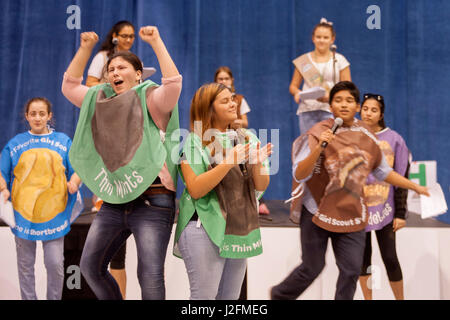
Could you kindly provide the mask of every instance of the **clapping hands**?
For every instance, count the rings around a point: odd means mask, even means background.
[[[274,146],[270,143],[261,148],[260,147],[261,143],[259,141],[256,148],[257,149],[252,149],[250,152],[249,160],[250,164],[262,164],[273,152],[272,147]]]

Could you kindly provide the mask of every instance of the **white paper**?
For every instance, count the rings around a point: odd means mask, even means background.
[[[71,215],[70,222],[71,223],[83,212],[84,208],[84,203],[81,194],[81,193],[78,189],[77,194],[77,199],[73,207]],[[81,186],[80,187],[81,189]]]
[[[420,194],[421,217],[423,219],[436,216],[445,213],[448,209],[444,194],[441,187],[438,183],[436,183],[427,188],[430,194],[430,197],[425,196]]]
[[[315,87],[301,91],[299,95],[301,100],[313,99],[317,99],[324,96],[326,93],[325,89],[321,87],[317,86],[318,87]]]
[[[422,176],[422,179],[425,179],[425,186],[431,186],[437,183],[437,162],[433,160],[428,161],[411,161],[411,164],[409,172],[409,179],[414,182],[418,184],[424,183],[420,181],[419,176]],[[412,190],[408,190],[408,196],[407,201],[408,211],[414,213],[421,215],[422,210],[421,207],[421,198],[419,194]]]
[[[153,75],[156,71],[156,69],[152,67],[145,67],[143,68],[142,79],[146,79]]]
[[[3,194],[4,193],[0,192],[0,218],[8,225],[12,228],[14,228],[16,224],[15,223],[14,213],[13,209],[12,204],[9,200],[5,203],[4,204]]]

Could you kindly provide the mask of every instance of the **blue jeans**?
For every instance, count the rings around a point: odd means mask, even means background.
[[[104,203],[91,225],[82,254],[80,265],[82,273],[97,298],[103,300],[121,300],[122,296],[119,287],[116,282],[108,271],[108,265],[114,255],[129,236],[133,233],[136,243],[138,262],[138,267],[137,271],[143,299],[165,299],[164,266],[167,248],[174,220],[175,208],[175,193],[171,194],[143,195],[132,201],[124,204],[116,204]]]
[[[44,262],[47,273],[47,300],[60,300],[62,295],[64,280],[64,236],[57,239],[46,241],[42,241],[44,256]],[[37,300],[37,297],[35,289],[35,269],[34,269],[36,253],[36,241],[33,241],[20,238],[16,236],[15,238],[17,257],[17,262],[20,288],[21,292],[21,298],[24,300]]]
[[[321,110],[314,110],[316,111],[311,111],[305,112],[298,114],[299,118],[300,134],[304,134],[305,133],[313,126],[317,123],[324,120],[332,118],[334,118],[333,114],[329,112]]]
[[[245,273],[246,267],[246,259],[237,259],[223,258],[219,256],[219,249],[209,238],[203,226],[197,227],[197,221],[190,221],[180,236],[179,243],[179,248],[181,253],[187,270],[190,286],[191,295],[190,300],[238,300]]]

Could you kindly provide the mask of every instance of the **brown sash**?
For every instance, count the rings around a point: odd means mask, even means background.
[[[319,86],[322,87],[328,91],[330,91],[329,87],[324,81],[323,76],[320,72],[315,66],[309,57],[308,53],[307,53],[300,56],[293,60],[293,63],[297,69],[301,74],[304,80],[310,88]]]

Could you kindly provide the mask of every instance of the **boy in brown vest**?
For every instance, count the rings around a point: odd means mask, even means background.
[[[330,107],[334,117],[343,119],[343,125],[333,134],[332,129],[334,119],[325,120],[316,124],[305,134],[296,139],[293,145],[294,162],[293,167],[293,175],[295,182],[302,185],[302,206],[300,219],[302,255],[302,264],[295,268],[285,280],[271,289],[271,299],[295,299],[308,287],[324,268],[328,238],[331,238],[334,253],[339,271],[339,275],[336,288],[335,299],[353,299],[362,263],[365,244],[365,228],[368,217],[362,191],[368,174],[372,173],[376,178],[402,188],[412,189],[418,193],[428,195],[427,188],[418,185],[396,173],[387,163],[379,147],[374,133],[361,121],[353,117],[360,109],[359,99],[360,95],[358,88],[351,82],[343,81],[336,84],[330,91]]]

